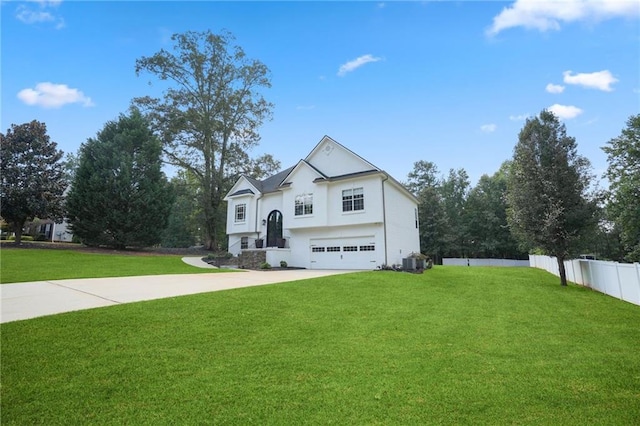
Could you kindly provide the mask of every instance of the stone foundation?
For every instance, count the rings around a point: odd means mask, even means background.
[[[259,269],[262,263],[266,262],[266,252],[263,250],[243,250],[238,257],[238,266],[243,269]]]

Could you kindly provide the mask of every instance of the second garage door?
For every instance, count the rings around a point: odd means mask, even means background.
[[[333,239],[310,239],[310,249],[311,269],[352,269],[373,270],[376,266],[376,247],[374,238],[371,236],[366,237],[357,237]]]

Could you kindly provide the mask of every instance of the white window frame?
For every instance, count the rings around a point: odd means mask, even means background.
[[[342,212],[345,213],[359,212],[364,211],[364,187],[356,187],[354,188],[342,190]]]
[[[246,203],[242,203],[240,204],[236,204],[235,207],[235,214],[234,218],[235,218],[234,222],[237,223],[245,223],[246,221],[247,212]]]
[[[309,216],[313,214],[313,193],[306,193],[302,194],[296,196],[294,202],[294,216]]]

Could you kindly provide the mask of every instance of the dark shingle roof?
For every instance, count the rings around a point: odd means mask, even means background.
[[[245,175],[244,177],[256,188],[262,193],[267,193],[276,191],[288,174],[292,171],[294,167],[291,167],[280,172],[261,181],[250,177]],[[231,195],[239,195],[240,192],[249,190],[242,190],[237,192]]]
[[[248,189],[244,189],[237,191],[232,194],[228,195],[231,196],[235,196],[247,194],[255,194],[252,190]]]
[[[286,177],[293,169],[293,167],[290,167],[262,181],[261,182],[261,192],[266,193],[276,191],[277,189]]]

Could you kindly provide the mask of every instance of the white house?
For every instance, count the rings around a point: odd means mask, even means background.
[[[419,253],[418,211],[416,198],[391,176],[326,135],[307,156],[292,167],[261,181],[245,176],[240,177],[225,198],[227,202],[227,233],[229,237],[229,252],[237,255],[244,250],[266,250],[266,262],[277,266],[282,259],[292,266],[314,269],[373,269],[383,265],[402,264],[402,259],[413,253]]]

